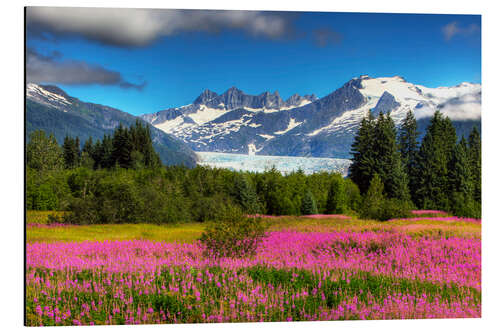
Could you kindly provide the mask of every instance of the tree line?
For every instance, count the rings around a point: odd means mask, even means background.
[[[364,211],[365,215],[374,217],[387,214],[385,207],[414,207],[422,209],[436,209],[448,211],[460,216],[481,217],[481,141],[478,129],[474,127],[468,138],[462,137],[457,141],[456,132],[451,120],[438,111],[435,112],[421,142],[418,142],[417,121],[410,110],[398,131],[390,115],[382,113],[375,119],[371,112],[362,121],[352,146],[352,163],[349,169],[349,176],[358,186],[365,199]]]
[[[262,173],[242,172],[199,166],[192,168],[177,166],[163,166],[152,146],[149,130],[139,122],[127,129],[120,125],[112,134],[94,142],[89,138],[80,149],[79,138],[66,137],[61,147],[53,136],[40,131],[31,133],[27,148],[26,209],[68,211],[66,222],[83,224],[94,223],[168,223],[221,220],[226,212],[238,211],[242,214],[292,215],[325,214],[351,214],[380,220],[408,216],[410,210],[416,208],[446,210],[462,216],[481,217],[481,145],[479,132],[475,128],[467,140],[463,137],[458,143],[452,122],[438,111],[433,117],[420,144],[417,139],[416,119],[409,111],[399,130],[390,116],[381,114],[375,119],[371,113],[362,121],[352,147],[353,158],[347,179],[334,172],[323,172],[306,175],[301,170],[283,175],[274,168]]]
[[[162,166],[152,146],[147,129],[138,123],[130,128],[118,127],[112,135],[94,143],[89,139],[80,147],[79,138],[66,137],[61,147],[52,135],[47,136],[42,130],[33,132],[27,145],[27,164],[26,199],[27,209],[44,210],[62,210],[70,212],[68,218],[70,223],[109,223],[140,222],[163,223],[218,220],[224,212],[238,210],[245,214],[294,215],[325,213],[354,213],[361,206],[361,197],[358,187],[349,179],[345,179],[338,173],[323,172],[307,175],[301,170],[284,175],[272,168],[263,173],[242,172],[199,166],[192,168],[177,166]]]

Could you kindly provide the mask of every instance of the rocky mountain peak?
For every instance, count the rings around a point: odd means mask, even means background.
[[[194,104],[205,104],[213,99],[218,97],[218,94],[214,92],[209,90],[210,89],[205,89],[195,100],[193,103]]]

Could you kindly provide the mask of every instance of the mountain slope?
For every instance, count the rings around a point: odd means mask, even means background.
[[[66,135],[79,137],[82,144],[89,137],[100,140],[104,134],[111,134],[116,127],[121,123],[126,126],[132,125],[139,118],[122,111],[103,105],[83,102],[68,95],[58,87],[38,85],[29,82],[26,93],[27,98],[26,105],[26,125],[27,139],[32,131],[41,129],[48,133],[53,133],[60,145]],[[151,134],[154,148],[158,153],[163,163],[167,165],[182,164],[192,167],[196,165],[197,156],[186,144],[151,126]]]
[[[156,113],[141,116],[158,128],[179,138],[188,144],[196,151],[203,151],[269,155],[326,157],[349,158],[352,141],[361,120],[370,110],[376,115],[381,112],[390,114],[398,125],[410,109],[415,112],[422,134],[430,117],[438,109],[451,118],[458,129],[457,133],[467,135],[475,124],[480,128],[481,84],[465,83],[452,87],[429,88],[407,82],[401,77],[373,78],[363,75],[349,81],[341,87],[325,97],[318,99],[313,95],[303,96],[294,95],[284,102],[276,91],[274,94],[264,93],[257,96],[248,95],[234,87],[220,95],[206,89],[192,104],[183,107],[167,109]]]

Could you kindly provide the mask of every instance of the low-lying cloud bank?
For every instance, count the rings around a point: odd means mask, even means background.
[[[463,121],[468,120],[481,120],[481,93],[476,93],[474,94],[468,94],[451,99],[438,106],[428,105],[419,105],[415,110],[415,117],[418,119],[432,117],[435,111],[438,109],[446,116],[453,120]]]
[[[44,55],[39,53],[34,49],[31,48],[27,50],[26,63],[26,73],[28,82],[74,85],[85,85],[94,84],[112,86],[118,86],[125,89],[133,89],[142,90],[147,83],[137,84],[126,81],[119,72],[107,69],[99,65],[91,64],[83,61],[69,60],[63,60],[62,55],[58,52],[54,52],[49,55]]]

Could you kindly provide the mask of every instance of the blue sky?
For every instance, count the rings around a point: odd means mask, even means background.
[[[347,13],[235,12],[182,11],[159,11],[136,12],[121,9],[104,11],[97,9],[79,12],[69,8],[29,8],[27,14],[27,47],[28,51],[27,74],[29,81],[58,85],[71,95],[86,101],[108,105],[136,115],[158,111],[165,108],[189,104],[206,88],[221,94],[233,85],[252,95],[277,90],[284,99],[295,93],[325,96],[341,86],[351,78],[364,74],[374,77],[399,75],[411,82],[431,87],[455,85],[464,81],[481,83],[481,17],[476,15],[442,15]]]

